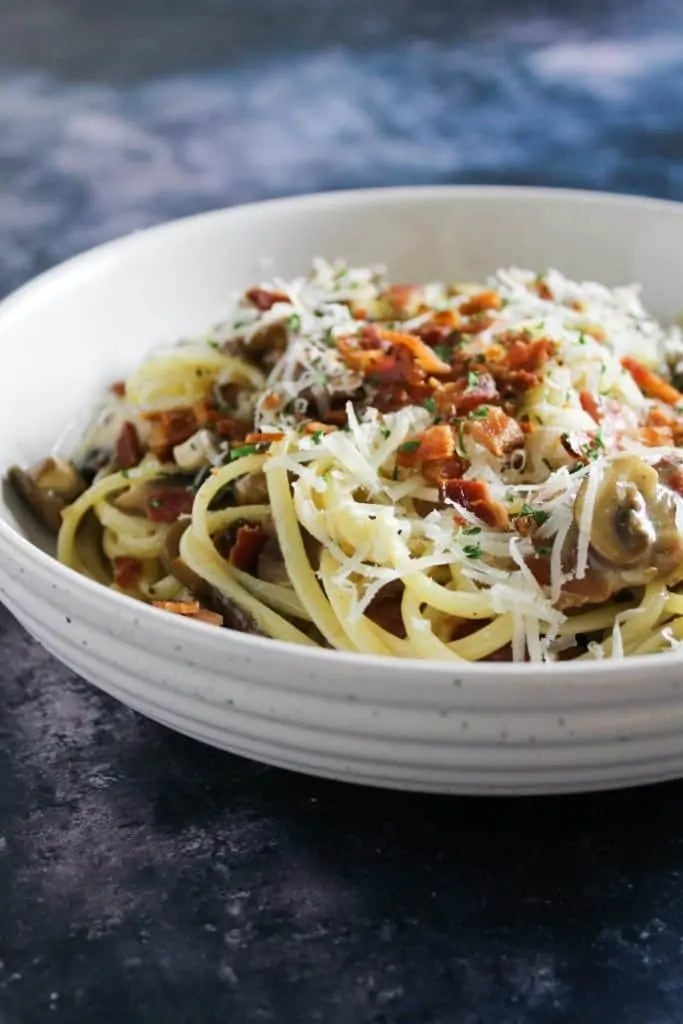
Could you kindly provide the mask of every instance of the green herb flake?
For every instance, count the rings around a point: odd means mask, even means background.
[[[450,345],[440,344],[435,346],[434,347],[434,351],[439,358],[444,362],[450,363],[452,356],[452,348]]]
[[[241,446],[235,448],[231,448],[229,455],[231,462],[239,458],[255,453],[259,447],[255,444],[249,444]]]
[[[467,528],[462,531],[464,535],[475,535],[481,533],[482,531],[481,527],[476,526],[472,526]]]
[[[487,405],[482,405],[477,408],[470,413],[469,416],[470,419],[481,420],[486,419],[488,415],[490,407]]]
[[[219,350],[220,346],[219,342],[213,339],[209,339],[208,341],[207,339],[207,345],[211,348],[215,350]]]
[[[319,445],[324,435],[324,430],[319,429],[312,432],[311,438],[314,444]]]
[[[586,345],[587,341],[585,333],[582,330],[579,335],[578,343],[581,345]]]
[[[552,549],[550,546],[542,546],[537,549],[537,554],[543,556],[550,556]]]
[[[549,513],[540,509],[535,509],[527,503],[524,503],[519,514],[522,516],[531,518],[539,526],[546,522],[549,517]]]
[[[287,322],[288,326],[291,331],[298,331],[301,325],[301,318],[299,314],[295,313],[290,315]]]
[[[382,436],[385,440],[390,436],[391,432],[390,428],[386,427],[382,427],[381,432]]]
[[[464,545],[462,549],[467,558],[472,559],[478,559],[481,557],[482,553],[481,545],[478,543],[473,544]]]
[[[414,440],[409,440],[403,443],[399,446],[398,450],[402,452],[413,452],[417,450],[420,446],[421,442],[417,439],[412,439]]]
[[[479,377],[478,373],[470,370],[467,375],[467,384],[468,388],[476,387],[479,381]]]
[[[434,414],[436,410],[436,403],[433,397],[430,396],[425,399],[423,403],[424,406],[430,414]]]

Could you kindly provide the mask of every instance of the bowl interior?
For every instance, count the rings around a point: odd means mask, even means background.
[[[612,284],[642,282],[645,304],[665,321],[681,313],[680,278],[676,256],[683,242],[683,207],[661,202],[579,193],[497,188],[384,190],[306,197],[230,209],[175,222],[99,248],[44,275],[0,304],[0,476],[13,463],[27,464],[52,450],[56,440],[83,418],[107,383],[128,373],[151,347],[203,330],[222,317],[229,292],[276,275],[287,278],[306,271],[313,256],[343,257],[357,264],[385,263],[394,280],[480,279],[498,266],[555,267],[569,276]],[[50,543],[3,486],[0,502],[0,519],[45,548]]]

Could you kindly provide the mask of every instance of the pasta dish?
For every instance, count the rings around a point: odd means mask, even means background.
[[[167,612],[291,642],[357,652],[441,660],[543,661],[606,658],[671,650],[683,639],[683,448],[683,339],[679,327],[662,328],[643,308],[636,288],[574,282],[557,271],[498,270],[484,283],[391,284],[381,268],[358,268],[317,260],[307,278],[263,284],[234,297],[223,321],[203,336],[154,352],[124,381],[114,382],[74,452],[53,455],[29,470],[12,468],[10,479],[38,514],[58,533],[58,558],[82,574]]]

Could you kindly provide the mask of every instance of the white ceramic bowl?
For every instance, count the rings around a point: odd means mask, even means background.
[[[683,662],[673,654],[608,663],[537,665],[463,665],[372,658],[300,648],[164,615],[82,578],[54,561],[43,537],[5,489],[0,511],[0,596],[33,636],[79,674],[140,712],[205,742],[269,763],[326,776],[398,788],[467,793],[556,792],[620,786],[683,776]],[[98,248],[45,274],[0,304],[0,474],[13,462],[29,463],[48,451],[68,422],[93,400],[105,384],[129,371],[151,346],[206,327],[222,315],[226,294],[275,273],[288,277],[307,270],[313,255],[344,256],[355,263],[387,262],[394,279],[478,278],[500,265],[555,266],[570,276],[609,283],[643,282],[645,303],[664,320],[675,317],[683,304],[679,255],[683,248],[683,205],[607,195],[509,188],[427,188],[338,193],[238,207],[175,222]]]

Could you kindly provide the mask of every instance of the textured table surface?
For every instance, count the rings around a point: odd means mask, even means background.
[[[0,610],[0,1023],[12,1024],[325,1022],[329,1024],[556,1024],[678,1024],[683,1018],[683,784],[580,798],[506,801],[434,798],[380,793],[297,777],[203,748],[121,708],[61,667]],[[683,9],[680,2],[518,3],[352,0],[226,2],[158,0],[3,0],[0,4],[0,292],[6,292],[43,268],[100,240],[176,215],[252,198],[340,186],[461,181],[527,182],[635,191],[683,199]]]

